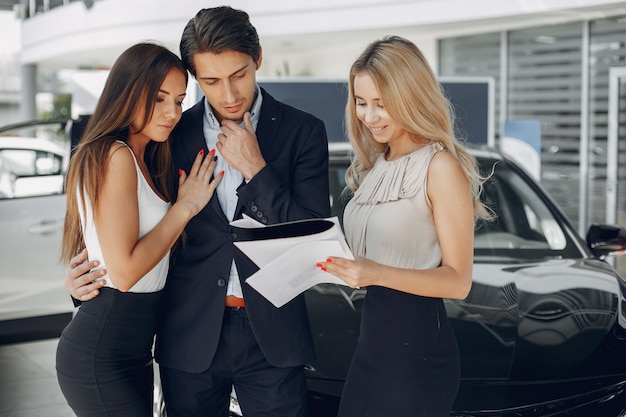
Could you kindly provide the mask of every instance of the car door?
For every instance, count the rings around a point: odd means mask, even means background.
[[[65,211],[65,194],[6,199],[0,200],[0,227],[3,237],[0,241],[0,320],[4,320],[38,316],[71,311],[72,303],[63,285],[64,267],[59,260],[63,222]]]
[[[69,156],[69,142],[66,142],[64,125],[49,126],[44,130],[33,128],[29,137],[20,136],[19,132],[2,132],[0,144],[13,140],[10,150],[0,148],[0,155],[6,150],[3,167],[5,171],[4,181],[9,183],[11,191],[0,194],[0,309],[0,343],[10,343],[57,336],[70,319],[73,311],[73,304],[64,287],[65,266],[59,261],[66,200],[63,190],[63,179]],[[51,141],[53,150],[44,142],[44,150],[36,144],[42,140]]]

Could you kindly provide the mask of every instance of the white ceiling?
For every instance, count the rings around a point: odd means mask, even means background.
[[[232,0],[230,5],[247,11],[261,38],[265,56],[282,56],[301,53],[305,51],[323,53],[343,45],[362,45],[378,37],[392,33],[409,37],[414,40],[423,38],[433,40],[438,38],[584,20],[626,14],[626,2],[599,0],[474,0],[469,8],[467,0],[321,0],[314,2],[306,0]],[[177,52],[179,36],[186,22],[197,10],[197,0],[100,0],[88,11],[80,1],[24,21],[22,36],[22,62],[36,63],[43,68],[65,68],[109,66],[128,45],[139,40],[156,39]]]

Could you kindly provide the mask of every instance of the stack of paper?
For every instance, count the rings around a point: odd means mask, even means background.
[[[245,281],[276,306],[280,307],[298,295],[317,284],[330,283],[345,285],[344,281],[327,272],[322,271],[315,266],[317,262],[324,261],[330,256],[354,259],[343,234],[337,217],[325,219],[309,219],[266,226],[248,217],[234,221],[230,224],[238,236],[238,241],[233,243],[256,264],[260,269]]]

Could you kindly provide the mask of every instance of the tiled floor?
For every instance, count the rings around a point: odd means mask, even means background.
[[[66,403],[57,384],[54,362],[57,339],[0,346],[0,417],[73,417],[74,415]]]

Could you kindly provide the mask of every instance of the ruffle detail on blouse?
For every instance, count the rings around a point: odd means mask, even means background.
[[[373,166],[363,179],[353,198],[355,203],[365,205],[383,203],[415,196],[424,185],[428,167],[431,159],[437,152],[445,149],[441,142],[433,142],[413,152],[393,161],[386,161],[383,153],[379,156]]]

